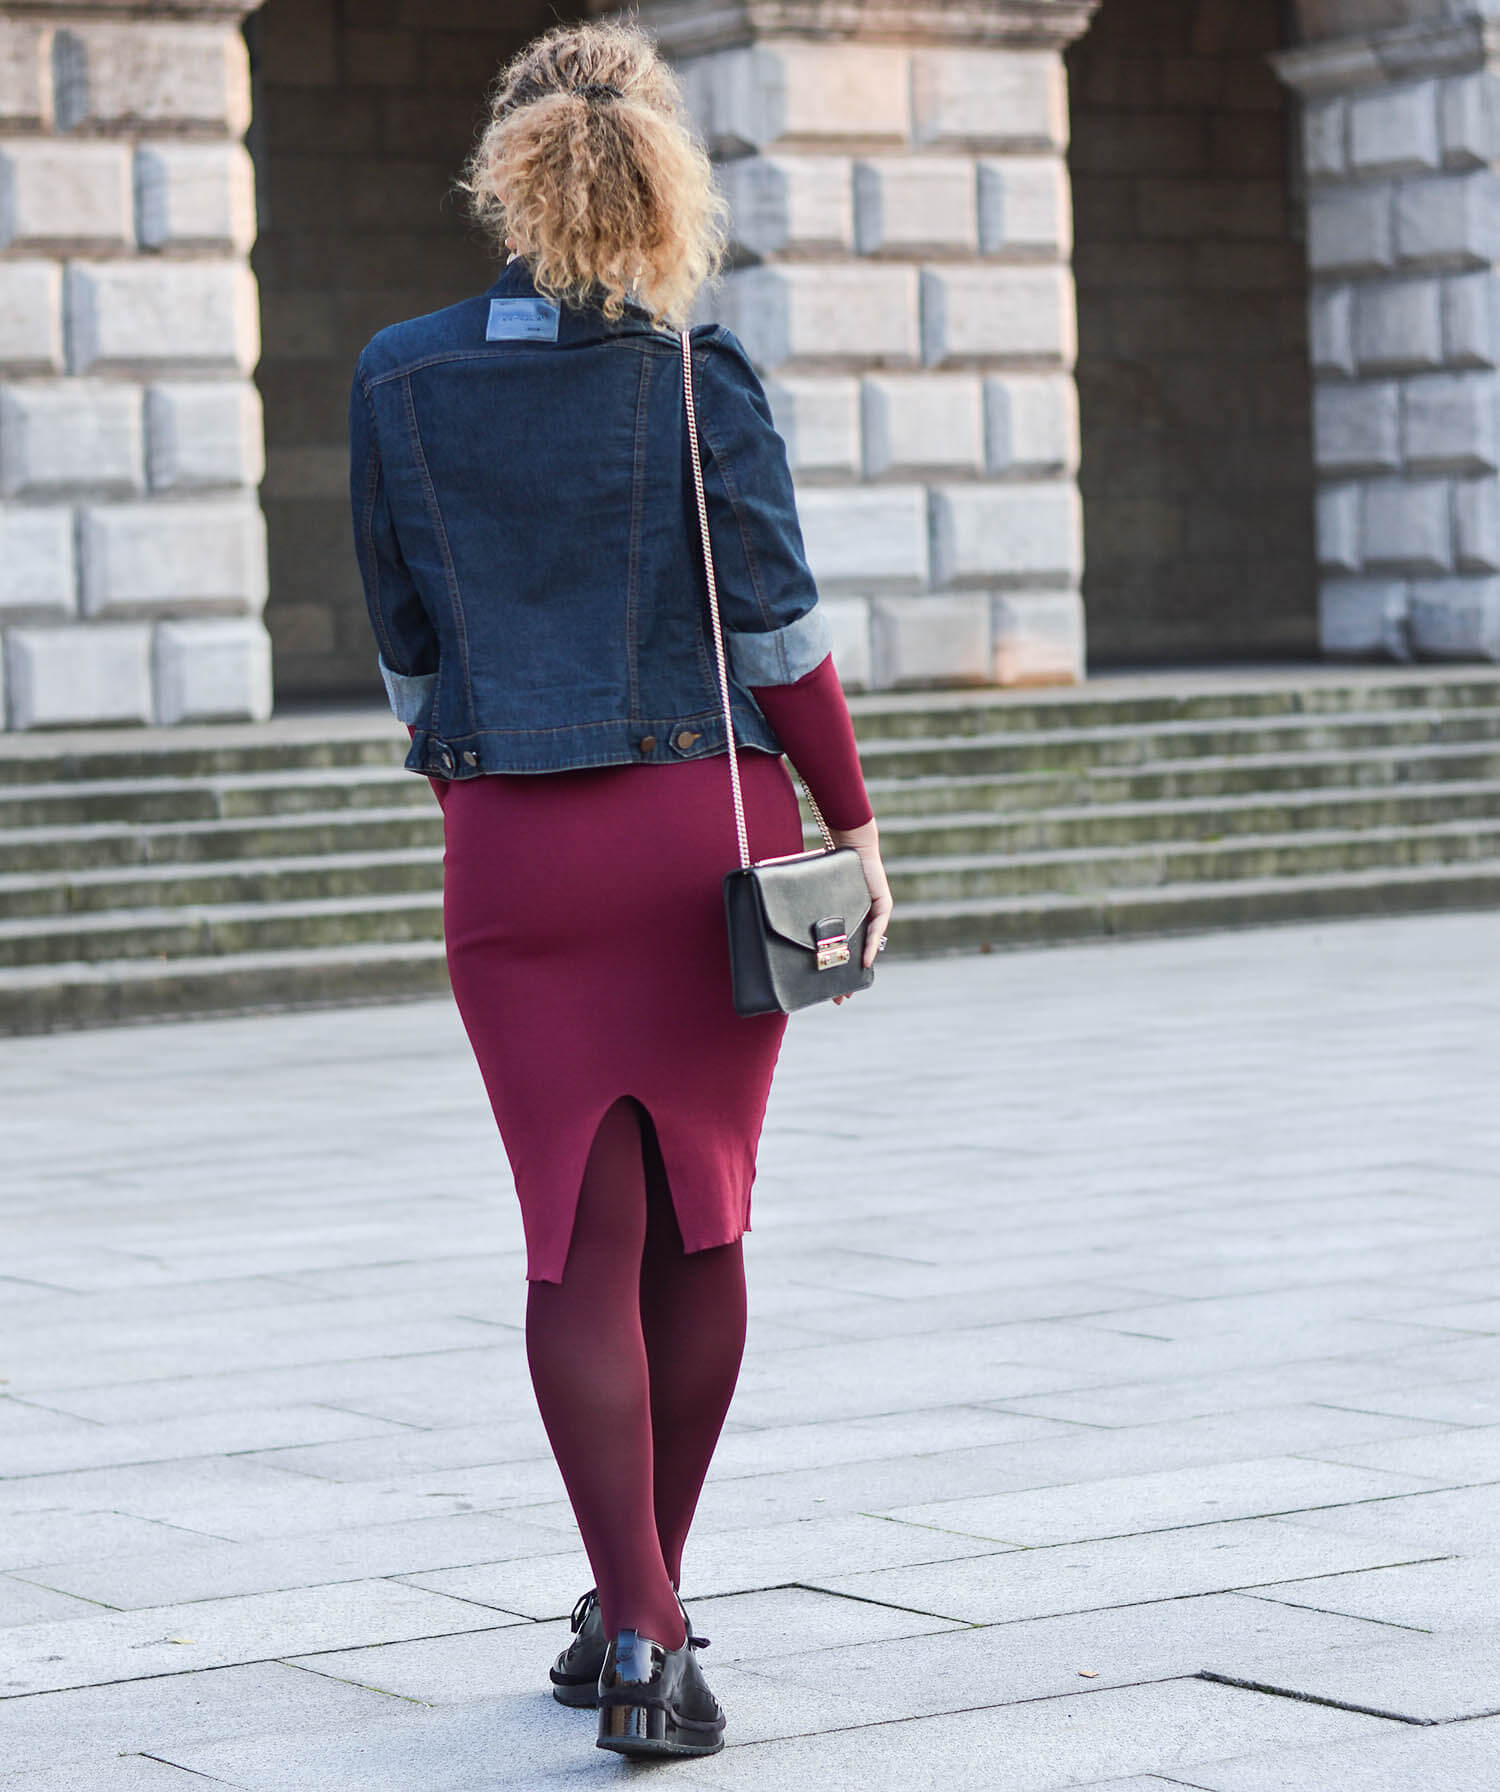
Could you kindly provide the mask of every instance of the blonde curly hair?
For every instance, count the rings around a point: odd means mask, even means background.
[[[528,262],[538,292],[576,305],[599,302],[606,316],[617,321],[628,298],[646,307],[656,323],[684,323],[696,295],[723,263],[727,206],[714,186],[708,156],[691,129],[678,82],[643,31],[627,24],[586,24],[560,27],[533,41],[503,69],[492,94],[490,119],[460,181],[476,219],[503,243],[508,236]]]

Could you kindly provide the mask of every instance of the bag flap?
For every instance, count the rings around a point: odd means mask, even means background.
[[[812,952],[815,948],[814,926],[818,921],[836,917],[842,919],[844,931],[852,935],[869,914],[872,905],[859,854],[851,847],[752,866],[750,874],[755,879],[768,926],[779,936]]]

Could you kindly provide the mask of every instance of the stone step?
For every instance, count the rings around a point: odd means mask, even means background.
[[[0,966],[94,963],[112,959],[171,959],[339,945],[442,939],[441,892],[421,891],[377,896],[152,908],[0,921]]]
[[[0,844],[0,860],[14,873],[67,875],[89,871],[155,865],[184,866],[229,860],[442,847],[442,815],[435,801],[430,800],[389,809],[347,809],[333,812],[260,817],[244,820],[152,824],[130,827],[111,822],[8,831]]]
[[[380,1002],[441,995],[449,987],[442,943],[410,940],[387,944],[298,948],[217,956],[71,963],[0,971],[0,1034],[36,1034],[65,1029],[145,1021]]]
[[[1223,674],[1185,671],[1171,675],[1108,676],[1072,691],[967,690],[854,695],[850,705],[862,740],[1039,731],[1245,717],[1336,716],[1340,713],[1500,707],[1500,673],[1474,668],[1313,667],[1297,670],[1280,667]],[[399,765],[408,749],[404,732],[382,706],[372,706],[252,725],[230,724],[161,730],[118,729],[8,738],[0,755],[0,785],[112,781],[166,777],[199,778],[315,766]]]
[[[861,740],[861,757],[868,776],[880,778],[1043,772],[1148,766],[1157,762],[1207,758],[1245,760],[1264,755],[1353,753],[1463,743],[1493,743],[1500,739],[1500,709],[1488,708],[1444,713],[1423,711],[1376,716],[1364,712],[1326,719],[1263,719],[1066,729],[1044,734],[1003,733]]]
[[[1500,820],[1500,781],[1400,787],[1387,791],[1328,791],[1273,793],[1179,801],[1081,805],[999,814],[992,810],[957,811],[944,815],[884,816],[881,823],[882,847],[888,861],[900,863],[927,856],[971,856],[1193,842],[1260,836],[1302,835],[1309,831],[1391,830],[1447,822]],[[817,840],[816,830],[809,829],[809,844]]]
[[[910,778],[867,777],[871,799],[882,818],[970,810],[1011,813],[1026,809],[1137,802],[1190,800],[1285,791],[1386,788],[1448,780],[1474,782],[1500,779],[1500,740],[1493,743],[1363,750],[1357,757],[1327,752],[1163,760],[1144,767],[1085,768],[1081,771],[934,775]]]
[[[415,820],[402,811],[389,812],[390,843],[354,815],[302,818],[279,830],[222,823],[173,831],[172,848],[192,845],[201,857],[157,859],[154,853],[103,867],[59,870],[56,866],[0,875],[0,919],[93,913],[111,910],[325,899],[442,888],[442,818],[435,807]],[[1500,820],[1499,781],[1340,791],[1023,810],[1011,815],[984,810],[883,818],[882,837],[888,863],[905,875],[917,861],[958,858],[988,865],[997,856],[1150,845],[1322,831],[1388,830],[1462,820]],[[206,848],[226,845],[226,834],[237,843],[258,843],[261,852],[211,859]],[[112,844],[147,846],[147,841],[115,832]],[[809,845],[819,838],[810,821],[806,829]]]
[[[1110,937],[1174,934],[1253,925],[1369,917],[1446,910],[1484,910],[1500,906],[1500,857],[1456,865],[1391,868],[1315,876],[1271,877],[1157,888],[1107,888],[1071,895],[1029,895],[1000,900],[972,899],[908,903],[899,910],[899,930],[893,925],[890,952],[917,955],[964,951],[987,951]]]
[[[1500,858],[1466,864],[1148,889],[1105,889],[1081,895],[1033,895],[994,901],[944,901],[904,904],[889,957],[973,950],[985,951],[1102,938],[1200,931],[1223,927],[1500,906]],[[124,959],[0,969],[0,1033],[25,1034],[136,1021],[388,1001],[439,995],[448,988],[442,944],[432,939],[291,948],[161,960]]]
[[[320,853],[186,865],[170,864],[55,875],[0,875],[0,918],[101,914],[119,910],[157,909],[380,896],[388,892],[442,891],[443,855],[440,845],[390,851]]]
[[[986,900],[1042,893],[1079,895],[1108,888],[1178,885],[1322,876],[1384,868],[1394,870],[1420,865],[1444,865],[1500,856],[1500,822],[1482,824],[1467,822],[1387,829],[1311,831],[1234,840],[902,859],[887,864],[895,902]]]
[[[138,824],[203,821],[353,808],[431,804],[432,796],[425,779],[394,766],[354,766],[331,772],[326,770],[249,773],[201,779],[170,777],[0,787],[0,830],[120,821]]]
[[[905,779],[870,777],[868,788],[884,824],[893,829],[905,818],[983,814],[990,818],[1086,806],[1181,801],[1279,792],[1400,789],[1452,780],[1455,784],[1500,780],[1500,745],[1373,750],[1352,759],[1342,754],[1295,754],[1246,759],[1215,758],[1163,761],[1151,767]],[[106,821],[9,828],[0,842],[0,862],[10,873],[69,872],[140,865],[400,849],[442,845],[442,815],[421,781],[402,772],[391,787],[403,800],[392,808],[345,804],[341,809],[194,821]]]
[[[935,951],[1426,907],[1493,905],[1500,897],[1500,673],[1470,668],[1333,672],[1324,668],[1296,673],[1103,680],[1073,693],[932,692],[857,698],[852,706],[899,905],[892,951]],[[124,1019],[429,994],[444,987],[441,939],[442,816],[424,780],[402,769],[406,740],[386,715],[365,712],[257,726],[6,741],[0,751],[0,1031],[34,1031]]]
[[[1444,865],[1500,856],[1499,817],[1489,822],[1468,821],[1357,830],[1309,830],[1236,839],[922,856],[892,856],[887,863],[897,904],[998,899],[1037,894],[1077,895],[1108,888],[1184,885]],[[267,892],[259,896],[235,889],[231,878],[218,887],[231,899],[26,914],[0,921],[0,967],[124,958],[171,958],[403,939],[439,939],[442,925],[440,860],[433,854],[398,855],[400,866],[373,877],[355,870],[364,887],[312,896],[289,873],[277,889],[275,870],[262,870]],[[313,887],[336,866],[309,866]]]
[[[1165,722],[1211,722],[1232,718],[1335,717],[1342,713],[1440,708],[1446,711],[1500,706],[1500,672],[1470,667],[1416,671],[1379,668],[1350,668],[1341,676],[1326,667],[1295,674],[1279,669],[1229,676],[1185,672],[1173,676],[1164,690],[1161,675],[1111,676],[1075,690],[1044,692],[977,690],[870,694],[850,697],[850,707],[861,739],[1057,730],[1111,724],[1137,728]]]
[[[356,709],[264,724],[230,724],[150,730],[132,729],[78,731],[58,736],[43,733],[0,738],[0,785],[212,777],[313,767],[399,766],[408,749],[407,733],[381,704]]]
[[[1197,762],[1244,767],[1262,757],[1388,755],[1473,744],[1500,751],[1500,708],[1473,708],[1452,713],[1360,712],[1323,719],[1255,718],[1224,723],[1170,722],[1141,728],[1123,724],[1039,734],[1014,732],[869,740],[860,746],[867,774],[883,786],[893,781],[956,777],[1064,776],[1104,769],[1123,771]],[[127,821],[134,826],[320,812],[344,808],[422,806],[432,800],[424,779],[390,763],[189,776],[0,784],[0,831]]]

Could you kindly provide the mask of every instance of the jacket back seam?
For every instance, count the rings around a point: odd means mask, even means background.
[[[410,378],[403,381],[403,396],[414,457],[427,501],[443,564],[445,582],[459,650],[465,701],[471,729],[478,725],[474,705],[467,630],[459,591],[456,566],[454,562],[444,520],[428,464],[416,414]]]
[[[708,447],[709,455],[722,482],[741,543],[757,607],[768,632],[774,629],[775,621],[766,601],[761,575],[751,539],[744,525],[741,499],[731,470],[715,445],[711,424],[705,412],[700,409],[699,420],[700,434]],[[787,670],[784,651],[780,653],[783,673]]]
[[[362,392],[370,417],[372,451],[366,473],[361,528],[360,553],[367,560],[373,602],[369,605],[381,653],[394,671],[401,671],[394,661],[400,658],[388,637],[383,610],[381,570],[373,539],[373,523],[381,474],[381,459],[378,429],[368,386],[362,382]]]
[[[408,379],[411,374],[436,366],[466,361],[499,362],[510,359],[544,359],[557,353],[593,348],[624,349],[648,343],[657,352],[665,352],[665,340],[632,334],[627,336],[595,338],[567,343],[548,344],[544,346],[511,344],[503,349],[468,347],[435,352],[367,377],[367,390],[397,380]]]

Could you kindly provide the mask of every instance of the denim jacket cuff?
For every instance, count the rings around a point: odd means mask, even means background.
[[[789,624],[767,632],[726,630],[726,643],[733,674],[744,687],[792,684],[816,667],[832,651],[831,629],[820,604],[815,603],[811,609]]]
[[[438,680],[438,674],[403,675],[392,670],[381,655],[379,659],[379,667],[392,711],[398,720],[409,725],[421,722],[429,712]]]

